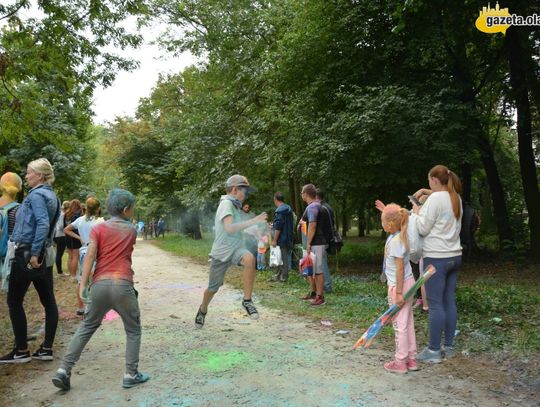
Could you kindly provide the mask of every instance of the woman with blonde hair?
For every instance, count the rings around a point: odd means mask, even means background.
[[[81,277],[82,267],[90,239],[90,232],[95,225],[104,221],[100,216],[100,203],[98,199],[94,197],[89,197],[86,201],[86,211],[85,215],[78,218],[72,223],[67,226],[64,230],[65,235],[80,241],[81,247],[79,250],[79,265],[76,278],[78,283],[77,288],[77,292],[78,306],[77,315],[83,315],[84,313],[83,303],[79,293],[79,289],[81,282]],[[78,230],[78,234],[73,231]]]
[[[2,193],[0,200],[0,265],[2,272],[2,289],[7,289],[8,285],[8,280],[10,272],[10,264],[4,264],[6,257],[12,258],[14,250],[14,245],[8,241],[12,234],[15,224],[16,215],[19,205],[16,199],[18,194],[22,189],[22,180],[18,174],[11,172],[6,172],[0,179],[0,185]]]
[[[461,182],[458,176],[444,165],[437,165],[428,172],[428,181],[431,189],[421,189],[414,194],[417,199],[427,194],[427,199],[421,208],[413,204],[413,210],[417,215],[417,228],[420,235],[424,236],[423,251],[425,269],[432,264],[438,271],[426,283],[426,292],[429,305],[429,345],[417,356],[417,360],[434,363],[440,363],[443,358],[451,358],[454,354],[454,337],[457,321],[457,309],[455,296],[458,272],[461,266],[462,247],[460,241],[461,219],[462,215],[461,190]],[[441,339],[444,331],[444,345],[441,349]]]
[[[0,363],[26,363],[32,359],[43,360],[53,360],[52,348],[58,322],[58,311],[53,286],[52,266],[54,262],[54,255],[47,249],[51,247],[52,231],[60,211],[60,204],[52,188],[54,180],[54,169],[47,159],[41,158],[28,163],[25,180],[31,189],[17,212],[15,225],[11,239],[15,244],[15,257],[12,263],[7,300],[10,318],[15,338],[15,347],[11,352],[0,358]],[[31,355],[27,343],[27,321],[23,305],[25,295],[31,283],[33,285],[45,310],[45,338],[37,351]]]

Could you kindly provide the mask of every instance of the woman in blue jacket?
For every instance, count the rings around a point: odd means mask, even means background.
[[[51,247],[51,229],[59,212],[59,202],[52,188],[54,180],[54,173],[53,168],[47,159],[41,158],[28,163],[25,180],[31,189],[17,212],[15,226],[11,239],[16,245],[16,252],[15,259],[12,264],[7,300],[10,318],[15,338],[15,347],[11,352],[0,358],[0,363],[26,363],[33,359],[49,361],[53,359],[53,353],[52,348],[58,322],[58,311],[53,289],[52,267],[54,262],[54,255],[40,258],[44,248]],[[27,343],[27,322],[23,304],[25,295],[32,282],[45,310],[45,338],[40,347],[31,356]],[[45,272],[38,277],[31,277],[35,274],[31,269],[39,269],[42,261],[47,262]],[[30,251],[30,257],[27,264],[18,257],[23,250]]]

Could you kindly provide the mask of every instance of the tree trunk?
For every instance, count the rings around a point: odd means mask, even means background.
[[[289,178],[288,182],[289,186],[290,204],[290,205],[292,209],[297,215],[298,217],[297,204],[298,197],[296,194],[295,186],[295,182],[294,178],[290,177]]]
[[[482,162],[485,170],[493,204],[494,215],[498,233],[500,247],[505,248],[506,246],[513,247],[514,243],[513,233],[510,225],[509,218],[504,191],[498,171],[492,147],[486,135],[479,137],[479,149]]]
[[[477,98],[471,68],[474,65],[468,60],[465,43],[462,37],[458,35],[454,52],[450,53],[453,63],[453,73],[457,80],[461,93],[460,99],[466,104],[470,105],[470,116],[468,120],[469,134],[473,135],[476,142],[476,146],[479,150],[488,181],[493,202],[494,213],[501,247],[508,245],[513,246],[514,242],[503,188],[496,164],[492,147],[490,143],[487,131],[483,127],[480,119],[481,115],[478,108]]]
[[[358,237],[365,237],[366,222],[365,220],[364,209],[358,209],[357,213],[358,223]]]
[[[528,211],[530,235],[530,245],[531,253],[536,257],[540,257],[540,196],[533,144],[532,133],[532,120],[529,96],[529,91],[526,78],[526,65],[528,58],[526,40],[521,34],[520,27],[511,27],[507,32],[506,39],[510,72],[510,82],[517,112],[517,127],[519,160],[525,201]]]
[[[472,175],[471,164],[467,163],[462,165],[461,174],[461,178],[463,189],[462,194],[462,198],[464,202],[471,202],[471,198],[472,184],[471,186],[472,179]]]
[[[342,237],[345,238],[347,234],[348,230],[348,223],[347,214],[346,203],[345,198],[342,203],[342,211],[341,215],[342,221]]]

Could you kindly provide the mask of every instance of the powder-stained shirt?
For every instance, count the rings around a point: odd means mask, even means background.
[[[215,237],[210,254],[212,258],[225,262],[230,260],[236,250],[244,247],[243,232],[229,233],[225,231],[223,220],[228,216],[232,216],[234,223],[242,222],[243,219],[241,210],[235,206],[231,200],[225,195],[221,200],[216,213],[214,226],[215,230]]]
[[[90,241],[95,243],[97,247],[96,263],[92,281],[94,282],[106,279],[127,280],[133,282],[132,258],[132,254],[136,240],[137,234],[135,227],[129,222],[118,218],[113,218],[111,220],[97,224],[92,229],[90,233]]]

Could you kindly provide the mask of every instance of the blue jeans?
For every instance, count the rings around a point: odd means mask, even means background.
[[[444,346],[453,346],[454,336],[457,322],[456,289],[458,273],[461,265],[461,256],[445,258],[424,258],[424,271],[430,263],[435,267],[437,271],[425,284],[429,310],[429,348],[437,352],[441,347],[442,332],[444,331]]]

